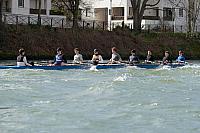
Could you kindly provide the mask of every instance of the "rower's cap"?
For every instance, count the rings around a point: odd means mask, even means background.
[[[21,54],[26,51],[22,48],[19,50],[19,54]]]
[[[136,53],[136,51],[137,50],[133,49],[132,48],[131,53]]]
[[[94,53],[99,52],[99,50],[98,49],[94,49]]]
[[[57,51],[61,51],[63,50],[59,47],[58,49],[57,47]]]

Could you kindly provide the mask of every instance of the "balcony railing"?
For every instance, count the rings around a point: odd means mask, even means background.
[[[166,16],[162,18],[164,19],[162,20],[167,21],[174,21],[174,18],[171,16]]]
[[[143,19],[148,20],[160,20],[160,17],[158,16],[143,16]],[[133,18],[133,16],[128,16],[127,18],[128,20],[132,20]]]
[[[9,8],[3,7],[2,10],[2,12],[9,13],[11,13],[12,9],[11,11],[11,8]]]
[[[112,16],[112,20],[124,20],[124,16]]]
[[[62,11],[50,10],[50,15],[59,15],[64,16],[64,12]]]
[[[160,17],[158,16],[143,16],[143,19],[148,20],[160,20]]]
[[[33,9],[31,8],[30,10],[30,14],[38,14],[39,13],[39,9]],[[41,15],[46,15],[46,9],[41,9]]]

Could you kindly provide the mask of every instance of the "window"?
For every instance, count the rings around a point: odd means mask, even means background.
[[[179,8],[179,17],[183,17],[183,8]]]
[[[171,8],[170,8],[164,8],[163,13],[164,17],[172,17],[172,13],[173,15],[172,10]]]
[[[124,7],[113,7],[112,10],[112,15],[115,16],[124,16]]]
[[[89,12],[90,14],[90,9],[88,8],[86,8],[86,17],[90,17]]]
[[[159,14],[159,7],[158,7],[156,8],[155,9],[156,15],[158,18]]]
[[[174,21],[175,15],[175,8],[164,8],[163,11],[163,19],[167,21]]]
[[[133,16],[133,8],[131,7],[129,7],[129,16]]]
[[[18,0],[18,7],[23,8],[24,8],[24,0]]]

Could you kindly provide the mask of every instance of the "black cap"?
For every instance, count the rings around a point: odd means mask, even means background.
[[[136,50],[134,48],[132,51],[131,49],[131,53],[136,53]]]
[[[19,50],[19,54],[21,54],[26,51],[22,48]]]
[[[94,49],[94,52],[99,52],[99,50],[98,49]]]
[[[59,47],[58,49],[57,47],[57,51],[61,51],[63,50]]]

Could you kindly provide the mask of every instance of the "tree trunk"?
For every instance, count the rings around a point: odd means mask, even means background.
[[[2,12],[3,0],[0,0],[0,26],[2,23]]]
[[[41,26],[41,0],[39,0],[39,4],[38,13],[38,25]]]
[[[75,0],[75,5],[73,13],[72,11],[73,17],[73,28],[78,28],[79,12],[79,0]]]
[[[73,15],[73,28],[78,28],[78,16],[76,12],[74,12]]]
[[[188,9],[188,32],[192,34],[194,31],[195,26],[194,25],[195,21],[194,23],[195,19],[194,21],[194,15],[195,11],[194,8],[194,4],[193,0],[189,0],[188,4],[189,2]]]
[[[142,20],[140,16],[140,14],[138,10],[136,10],[132,13],[134,14],[133,19],[133,27],[135,32],[141,32],[141,24]]]

